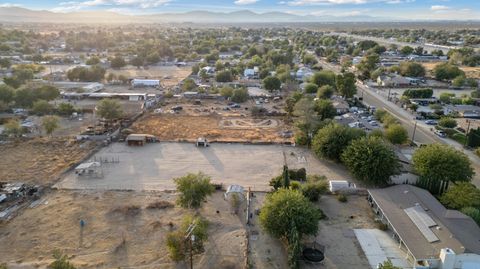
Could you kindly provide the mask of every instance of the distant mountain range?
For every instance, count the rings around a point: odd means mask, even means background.
[[[334,22],[338,21],[347,22],[357,22],[392,21],[392,18],[388,18],[374,17],[366,15],[346,16],[339,17],[335,16],[315,16],[311,15],[303,16],[280,12],[257,13],[247,10],[223,13],[221,12],[199,11],[193,11],[182,13],[165,13],[142,15],[128,15],[105,11],[82,11],[63,13],[59,13],[43,10],[33,10],[17,7],[0,7],[0,22],[16,22],[69,23],[190,23],[268,23],[319,22]]]

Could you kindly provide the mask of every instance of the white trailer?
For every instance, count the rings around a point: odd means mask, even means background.
[[[133,87],[159,87],[160,85],[160,80],[144,79],[133,79],[131,83]]]

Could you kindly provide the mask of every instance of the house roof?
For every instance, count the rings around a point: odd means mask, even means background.
[[[381,210],[396,232],[416,259],[423,259],[437,257],[443,247],[452,249],[457,253],[473,253],[480,254],[480,228],[471,218],[456,210],[448,210],[433,196],[427,191],[411,185],[398,185],[382,189],[373,189],[369,190],[370,195]],[[404,210],[416,206],[421,206],[429,216],[435,221],[437,225],[429,228],[438,239],[438,241],[429,243],[423,234]]]

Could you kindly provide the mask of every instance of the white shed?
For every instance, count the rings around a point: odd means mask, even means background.
[[[329,183],[329,189],[331,193],[343,190],[352,189],[356,188],[356,185],[345,180],[330,180]]]
[[[233,194],[237,194],[237,195],[240,200],[244,200],[245,196],[244,195],[244,189],[242,186],[238,185],[229,185],[224,195],[226,200],[230,199]]]
[[[148,79],[133,79],[131,83],[133,87],[156,87],[160,86],[160,80]]]

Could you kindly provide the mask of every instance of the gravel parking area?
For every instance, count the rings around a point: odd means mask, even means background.
[[[72,170],[56,187],[69,189],[136,190],[169,190],[175,188],[172,179],[193,172],[201,171],[211,176],[213,181],[221,182],[225,185],[238,184],[258,190],[264,190],[269,189],[268,183],[271,178],[281,173],[284,160],[282,152],[284,151],[289,168],[297,168],[306,167],[307,173],[324,175],[331,179],[352,179],[341,165],[316,159],[309,151],[301,148],[279,145],[253,145],[213,143],[209,148],[196,148],[193,143],[162,142],[157,144],[147,144],[142,147],[130,147],[123,143],[114,143],[98,152],[92,159],[119,159],[118,163],[103,164],[101,168],[102,177],[77,176]]]

